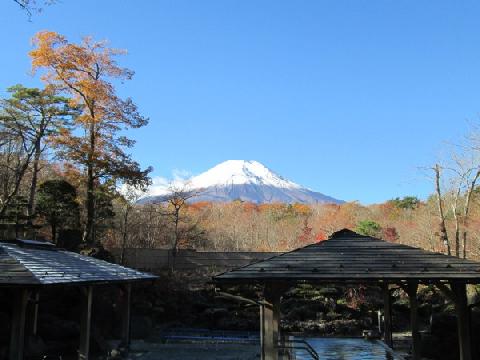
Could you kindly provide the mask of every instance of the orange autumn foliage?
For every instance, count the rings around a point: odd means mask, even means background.
[[[255,204],[250,202],[247,202],[243,203],[243,210],[248,213],[253,212],[259,211],[258,210],[258,206]]]
[[[212,206],[212,203],[208,201],[199,201],[201,202],[197,202],[189,204],[188,205],[188,210],[195,211],[200,211]]]
[[[293,203],[293,208],[296,213],[300,215],[308,216],[311,215],[312,211],[311,207],[310,206],[305,204],[295,203],[294,205]]]
[[[132,78],[134,71],[118,66],[114,57],[125,54],[124,50],[108,48],[105,41],[96,42],[90,37],[84,37],[80,44],[70,43],[63,35],[50,31],[41,31],[33,37],[34,48],[29,54],[31,58],[33,73],[43,68],[41,79],[49,85],[71,96],[71,105],[81,111],[71,126],[63,128],[54,139],[56,145],[60,147],[59,153],[63,158],[84,168],[86,172],[86,208],[87,216],[84,234],[84,242],[95,242],[95,190],[103,180],[120,180],[133,184],[146,184],[149,169],[142,171],[137,163],[123,150],[133,146],[134,142],[124,136],[116,135],[119,131],[131,128],[136,128],[146,125],[148,120],[140,115],[135,104],[129,99],[121,99],[117,94],[111,79],[128,80]]]

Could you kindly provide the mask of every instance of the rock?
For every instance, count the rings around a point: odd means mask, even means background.
[[[363,330],[362,332],[362,336],[366,339],[368,340],[379,339],[381,338],[381,334],[379,333],[377,329],[371,329],[369,330]]]
[[[332,311],[326,314],[326,316],[328,320],[336,320],[341,318],[342,316],[342,315]]]
[[[324,288],[320,288],[318,291],[319,294],[325,296],[337,296],[339,293],[339,289],[332,287],[326,287]]]
[[[121,357],[121,355],[122,355],[120,351],[116,349],[112,349],[114,350],[111,350],[110,354],[110,358],[112,359],[116,359]]]
[[[301,305],[294,307],[292,307],[286,316],[286,318],[292,321],[300,320],[302,321],[306,321],[311,319],[315,319],[316,317],[317,312],[314,311],[311,306],[308,306],[308,304],[303,304],[305,305]]]
[[[316,315],[316,319],[319,320],[324,320],[325,318],[325,313],[323,312],[317,312]]]
[[[204,314],[211,317],[218,318],[228,315],[229,313],[228,309],[224,308],[209,308],[204,311]]]

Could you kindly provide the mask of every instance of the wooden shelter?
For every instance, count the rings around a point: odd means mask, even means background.
[[[410,303],[413,352],[414,359],[420,359],[420,336],[417,318],[417,289],[419,284],[434,284],[455,302],[457,317],[460,356],[460,360],[472,360],[469,318],[469,311],[467,303],[466,284],[480,283],[480,263],[428,251],[404,245],[391,243],[376,238],[360,235],[346,228],[333,234],[328,240],[314,244],[218,275],[213,280],[218,284],[264,284],[264,301],[261,306],[261,326],[262,360],[278,360],[279,322],[279,307],[281,294],[291,286],[303,281],[321,284],[364,284],[377,285],[383,287],[385,324],[384,341],[392,347],[391,316],[391,285],[398,285],[407,291]]]
[[[14,295],[12,299],[11,330],[9,353],[9,360],[21,360],[24,356],[24,349],[26,322],[31,321],[36,324],[38,311],[38,298],[45,287],[58,286],[79,286],[82,291],[82,310],[80,316],[80,330],[79,359],[89,359],[93,293],[96,286],[103,285],[119,285],[124,293],[122,331],[123,342],[128,346],[130,339],[130,314],[131,284],[138,281],[155,280],[155,276],[79,254],[58,249],[51,244],[42,242],[26,240],[18,240],[13,243],[0,243],[0,288],[4,290],[8,288]],[[34,319],[27,319],[27,309],[32,306],[36,309],[33,313]]]

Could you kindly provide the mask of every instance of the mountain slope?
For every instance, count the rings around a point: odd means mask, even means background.
[[[272,171],[257,161],[235,160],[228,160],[197,176],[193,177],[186,182],[185,187],[200,194],[191,199],[192,202],[205,201],[211,201],[226,202],[238,199],[255,203],[270,203],[274,202],[289,203],[304,203],[308,204],[319,203],[342,203],[343,201],[334,198],[311,190],[286,179]],[[142,203],[162,202],[168,194],[168,189],[162,189],[151,195],[142,199]]]

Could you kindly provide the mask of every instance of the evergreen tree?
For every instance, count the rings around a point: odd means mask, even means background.
[[[78,225],[79,213],[79,205],[76,200],[77,196],[77,190],[70,184],[63,180],[50,180],[40,184],[38,191],[38,198],[37,211],[39,215],[43,216],[50,226],[51,228],[51,232],[52,242],[56,243],[57,234],[59,230],[69,226],[74,227]]]

